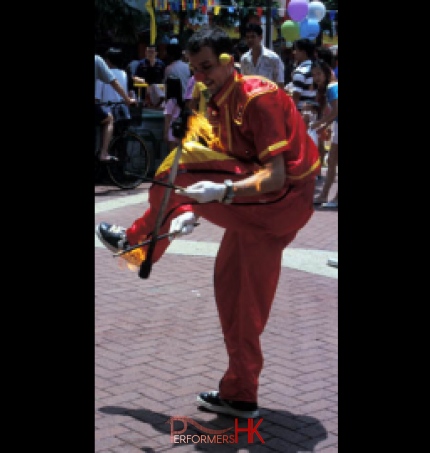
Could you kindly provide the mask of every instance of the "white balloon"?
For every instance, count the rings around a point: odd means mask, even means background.
[[[326,12],[326,8],[324,4],[322,2],[318,1],[313,1],[309,3],[307,18],[317,20],[319,23],[325,16]]]

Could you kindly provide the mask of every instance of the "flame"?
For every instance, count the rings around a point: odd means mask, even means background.
[[[132,271],[136,271],[144,260],[146,256],[146,252],[142,248],[138,248],[128,252],[124,254],[119,257],[120,259],[118,263],[120,269],[128,269]]]
[[[213,132],[212,127],[207,118],[201,113],[194,111],[192,115],[188,119],[187,129],[187,133],[184,139],[184,142],[191,141],[197,141],[200,136],[206,143],[209,148],[211,148],[219,143],[219,138],[215,136]]]
[[[196,142],[200,136],[206,143],[208,148],[214,149],[218,146],[221,150],[221,144],[219,138],[213,132],[212,126],[205,115],[194,110],[192,115],[188,118],[187,133],[184,139],[184,142]],[[254,171],[254,176],[257,192],[262,192],[262,182],[268,175],[268,170],[263,170],[259,168]]]
[[[138,267],[128,262],[120,257],[120,258],[117,263],[118,263],[118,268],[122,270],[126,270],[137,271],[138,269]]]

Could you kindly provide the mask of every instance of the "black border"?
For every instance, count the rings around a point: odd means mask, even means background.
[[[20,423],[25,424],[23,441],[46,450],[50,444],[55,450],[94,451],[94,181],[92,165],[93,127],[91,117],[94,89],[93,75],[94,41],[93,6],[74,3],[20,3],[8,6],[8,17],[12,22],[3,43],[7,56],[4,75],[10,74],[11,80],[3,83],[3,93],[12,114],[3,125],[3,133],[12,132],[13,140],[3,141],[3,158],[4,194],[8,196],[4,208],[4,224],[8,246],[16,249],[8,254],[11,258],[4,277],[5,288],[9,288],[11,313],[9,330],[12,334],[8,353],[14,351],[9,375],[16,390],[8,389],[18,399],[10,410],[18,410]]]
[[[398,447],[399,438],[392,426],[392,415],[401,413],[400,402],[393,392],[393,388],[407,388],[402,361],[397,355],[401,350],[395,342],[395,338],[408,339],[404,319],[394,319],[393,314],[400,312],[407,316],[408,311],[401,293],[407,294],[408,275],[411,271],[410,260],[404,260],[409,241],[413,238],[415,194],[419,191],[412,186],[417,179],[413,173],[413,162],[426,146],[415,148],[415,137],[420,136],[419,116],[405,102],[413,96],[408,89],[412,87],[411,70],[418,59],[412,54],[416,41],[414,28],[403,33],[399,27],[406,10],[373,4],[342,5],[340,16],[340,136],[341,148],[339,160],[341,187],[339,222],[339,378],[339,451],[361,452],[369,450],[368,435],[372,437],[373,450],[389,451],[392,438],[396,443],[393,448]]]

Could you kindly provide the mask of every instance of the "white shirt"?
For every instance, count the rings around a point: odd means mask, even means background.
[[[107,101],[118,102],[124,100],[115,90],[110,84],[103,83],[101,80],[97,80],[95,90],[95,98],[100,100],[102,102],[109,102]],[[114,69],[110,68],[111,72],[113,73],[115,77],[126,93],[128,92],[127,83],[127,75],[125,71],[120,69]]]
[[[103,82],[97,79],[95,90],[95,98],[100,100],[100,102],[119,102],[124,100],[115,90],[110,84],[103,83]],[[129,108],[124,104],[116,107],[110,106],[102,106],[107,111],[109,111],[113,114],[114,118],[130,118]],[[127,81],[127,75],[125,71],[120,69],[116,69],[110,68],[111,71],[115,77],[126,93],[128,92]]]
[[[164,77],[164,84],[170,75],[177,77],[181,80],[182,92],[182,96],[184,100],[187,84],[191,76],[191,74],[188,63],[181,60],[176,60],[166,67]]]
[[[95,85],[99,79],[100,80],[103,81],[107,83],[111,82],[114,78],[114,76],[108,66],[104,59],[99,55],[95,54]]]
[[[284,65],[281,59],[277,53],[267,48],[263,45],[261,45],[262,51],[255,66],[253,63],[252,48],[243,54],[240,61],[241,73],[243,75],[258,75],[266,77],[276,83],[284,84]]]

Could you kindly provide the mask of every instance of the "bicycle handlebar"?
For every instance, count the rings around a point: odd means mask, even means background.
[[[113,101],[99,102],[97,103],[98,105],[111,106],[123,104],[125,105],[125,101],[123,100],[121,101]],[[138,105],[143,104],[143,100],[139,101],[136,99],[136,105]]]

